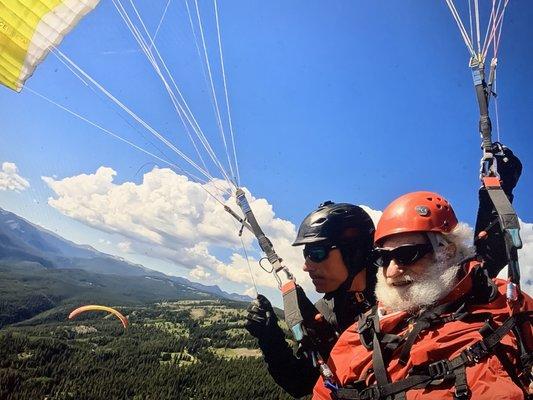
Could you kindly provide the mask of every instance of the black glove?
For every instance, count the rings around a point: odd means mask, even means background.
[[[512,191],[516,185],[520,177],[522,170],[522,164],[516,155],[508,147],[498,142],[494,142],[492,150],[497,162],[497,169],[500,176],[502,188],[511,201],[513,198]]]
[[[248,313],[245,327],[250,334],[260,340],[268,340],[269,338],[278,337],[280,333],[284,336],[283,332],[277,323],[278,319],[270,302],[265,296],[259,294],[256,299],[251,302],[247,309]]]

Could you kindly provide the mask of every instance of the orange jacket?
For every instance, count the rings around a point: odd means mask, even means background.
[[[455,357],[475,342],[483,338],[479,332],[484,322],[453,321],[429,329],[420,333],[411,350],[407,365],[403,366],[397,361],[402,347],[395,350],[388,363],[387,370],[392,383],[407,377],[409,371],[413,366]],[[372,370],[372,351],[362,346],[357,329],[357,324],[353,324],[342,334],[332,351],[328,364],[342,387],[359,380],[365,380],[368,386],[376,383]],[[505,371],[496,356],[492,355],[479,363],[466,368],[467,382],[472,393],[471,399],[524,399],[523,392],[511,379]],[[490,304],[469,307],[472,313],[489,312],[493,315],[493,322],[499,326],[510,316],[505,296],[506,281],[495,279],[498,289],[498,295]],[[453,399],[454,388],[453,381],[447,388],[429,386],[421,389],[411,389],[406,392],[407,400],[422,399]],[[407,328],[395,329],[399,323],[410,316],[404,312],[398,312],[380,317],[381,332],[400,335],[406,333]],[[459,298],[472,289],[472,276],[470,272],[443,301],[447,302]],[[321,377],[315,386],[313,399],[332,399],[330,390],[325,387]],[[520,305],[521,311],[533,310],[533,300],[525,294]],[[511,334],[507,334],[500,343],[517,348],[515,337]],[[528,348],[531,348],[531,323],[525,333]],[[507,353],[513,363],[516,363],[516,354]],[[385,311],[380,308],[380,315]]]

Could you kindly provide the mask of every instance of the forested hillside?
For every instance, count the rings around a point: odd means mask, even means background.
[[[37,264],[28,263],[24,266],[14,266],[0,263],[0,328],[6,325],[27,320],[36,317],[30,323],[58,320],[70,308],[89,303],[98,303],[128,305],[151,303],[164,300],[203,299],[213,299],[217,297],[188,286],[165,279],[158,279],[154,277],[138,276],[127,276],[93,273],[83,270],[61,269],[47,269]]]
[[[73,321],[67,321],[65,313],[59,321],[26,323],[22,326],[10,326],[0,331],[0,398],[8,400],[21,399],[213,399],[291,399],[275,385],[268,374],[254,340],[243,328],[245,304],[222,300],[183,300],[181,301],[119,308],[130,320],[130,327],[125,331],[117,320],[102,313],[88,313]]]
[[[207,286],[177,277],[172,277],[105,255],[85,246],[77,245],[5,211],[0,213],[0,369],[0,400],[138,399],[291,399],[270,378],[255,341],[243,327],[247,302],[230,300],[246,297],[225,293],[215,286]],[[70,322],[67,318],[70,311],[84,304],[102,304],[115,307],[129,318],[129,329],[124,330],[119,321],[103,313],[87,313]]]

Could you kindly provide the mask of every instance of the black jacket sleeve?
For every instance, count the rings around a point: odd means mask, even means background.
[[[320,374],[318,370],[313,364],[312,360],[308,359],[303,355],[296,355],[285,339],[284,332],[280,328],[267,337],[262,337],[258,340],[270,373],[276,383],[292,396],[297,398],[311,394]],[[341,332],[353,323],[361,312],[362,305],[354,300],[344,288],[331,296],[327,295],[315,304],[316,309],[322,314],[331,329],[325,329],[321,332],[326,335],[337,332]],[[331,340],[324,340],[324,344],[319,350],[324,359],[328,359],[332,347],[338,336],[334,336]]]
[[[479,204],[475,232],[476,241],[475,242],[477,255],[484,260],[484,264],[491,278],[496,277],[501,270],[507,265],[507,255],[504,236],[498,219],[498,215],[485,188],[479,189]],[[478,239],[478,236],[481,231],[486,231],[488,235],[482,239]]]
[[[496,277],[499,272],[507,265],[508,261],[504,235],[502,231],[497,212],[490,198],[486,188],[482,187],[479,191],[479,205],[475,230],[475,243],[477,255],[481,257],[488,272],[490,277]],[[511,203],[513,200],[513,190],[517,183],[522,171],[522,164],[516,155],[508,148],[502,147],[502,155],[496,156],[498,163],[498,170],[500,174],[502,188]],[[486,231],[487,235],[482,239],[478,239],[478,236],[481,231]]]
[[[299,398],[312,393],[313,388],[319,376],[318,370],[313,366],[312,361],[305,358],[296,356],[286,340],[283,332],[280,327],[278,332],[273,334],[266,338],[262,338],[258,340],[261,349],[269,372],[276,383],[288,393],[295,398]]]

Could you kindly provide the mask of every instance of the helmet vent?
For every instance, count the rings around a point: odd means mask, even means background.
[[[344,209],[338,209],[334,210],[330,213],[333,214],[345,214],[346,212],[346,210]]]
[[[326,223],[326,218],[322,218],[324,217],[318,219],[312,223],[312,226],[322,225],[325,221]]]
[[[431,197],[427,197],[427,200],[432,201],[433,201],[433,198]]]
[[[439,204],[438,204],[435,206],[439,209],[440,209],[443,207]]]

